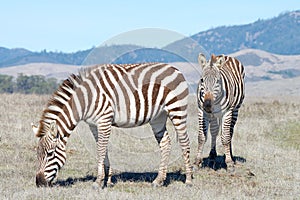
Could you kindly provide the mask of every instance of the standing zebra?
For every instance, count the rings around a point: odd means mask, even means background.
[[[209,158],[213,159],[217,156],[216,149],[216,138],[221,126],[221,140],[224,147],[227,167],[233,167],[234,163],[232,153],[231,140],[233,135],[234,127],[236,123],[238,115],[238,111],[244,99],[244,67],[237,59],[227,56],[222,55],[218,56],[212,55],[210,61],[206,61],[204,54],[199,54],[198,60],[203,70],[201,79],[199,83],[197,95],[199,112],[199,125],[198,146],[198,150],[195,164],[198,168],[202,161],[202,153],[204,144],[207,138],[208,127],[210,127],[211,137],[212,135],[211,148]]]
[[[112,126],[119,127],[135,127],[150,123],[156,139],[160,147],[161,153],[161,160],[158,175],[152,184],[155,186],[161,186],[166,178],[167,168],[170,151],[170,138],[166,129],[166,123],[168,116],[175,128],[178,139],[181,146],[185,163],[187,176],[186,180],[186,184],[191,184],[192,174],[192,168],[190,162],[190,146],[186,128],[187,108],[188,86],[182,74],[171,65],[159,63],[146,63],[142,64],[128,64],[120,65],[114,64],[100,65],[84,69],[77,75],[72,75],[62,83],[49,101],[39,123],[39,127],[33,126],[33,131],[39,139],[37,154],[39,166],[36,176],[36,182],[37,186],[49,186],[59,170],[64,164],[66,160],[66,143],[71,133],[80,121],[82,120],[88,123],[97,143],[98,167],[98,173],[96,182],[100,187],[104,187],[104,179],[108,174],[108,180],[107,184],[111,184],[111,170],[109,170],[109,162],[107,152],[107,147]]]

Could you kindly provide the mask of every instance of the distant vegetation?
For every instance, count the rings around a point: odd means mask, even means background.
[[[116,60],[123,63],[128,63],[149,61],[154,62],[178,62],[184,59],[192,62],[196,61],[199,52],[205,49],[208,53],[223,54],[229,54],[243,49],[250,48],[263,50],[271,53],[287,55],[293,55],[300,54],[300,11],[294,11],[285,13],[271,19],[261,20],[246,25],[224,26],[215,28],[201,32],[181,40],[172,43],[160,49],[153,48],[151,52],[147,50],[141,50],[143,47],[130,44],[122,45],[103,46],[73,53],[51,52],[44,50],[40,52],[34,52],[24,49],[9,49],[0,47],[0,67],[12,66],[39,62],[78,65],[85,63],[87,57],[89,57],[88,64],[94,64],[96,60],[98,63],[104,63],[111,62]],[[92,56],[94,49],[101,53]],[[203,47],[204,49],[198,48]]]
[[[0,74],[0,93],[12,93],[33,94],[48,94],[53,93],[53,92],[58,86],[57,80],[54,78],[45,78],[44,76],[38,75],[26,76],[28,75],[19,74],[17,78],[14,80],[13,76],[5,75]]]
[[[251,24],[236,26],[227,26],[219,27],[193,35],[192,38],[202,45],[206,49],[217,54],[223,53],[226,54],[232,53],[247,48],[259,49],[277,54],[288,55],[293,55],[300,54],[300,11],[284,13],[274,18],[266,20],[259,20]]]

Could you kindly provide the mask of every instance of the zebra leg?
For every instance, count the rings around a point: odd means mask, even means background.
[[[221,140],[224,147],[225,153],[225,161],[227,166],[228,167],[226,168],[231,170],[234,165],[233,157],[232,152],[232,147],[231,142],[233,134],[235,123],[236,125],[236,122],[238,114],[238,110],[232,110],[234,111],[230,111],[224,115],[223,120],[222,131]]]
[[[97,144],[98,164],[98,173],[96,181],[95,187],[99,187],[103,188],[105,186],[104,184],[105,176],[105,172],[107,168],[107,167],[104,166],[107,165],[109,166],[109,162],[108,158],[107,149],[108,142],[111,131],[111,125],[110,121],[105,121],[98,124],[98,139]]]
[[[212,136],[211,141],[211,150],[209,156],[209,158],[214,160],[215,159],[217,155],[216,148],[216,139],[219,132],[219,127],[220,123],[218,118],[213,118],[210,122],[210,126],[211,138]]]
[[[205,143],[207,139],[207,131],[209,123],[207,119],[204,116],[203,111],[199,109],[198,117],[199,123],[198,143],[198,146],[196,158],[194,163],[194,167],[197,169],[199,168],[203,160],[203,148]]]
[[[190,143],[189,138],[187,132],[187,128],[186,124],[187,120],[187,114],[186,110],[182,110],[181,112],[177,111],[170,111],[169,113],[169,117],[173,124],[175,128],[177,136],[177,140],[178,140],[182,150],[183,156],[185,162],[186,174],[186,185],[191,186],[192,184],[192,180],[193,176],[191,163],[190,160]]]
[[[167,172],[167,168],[169,160],[171,145],[171,143],[170,138],[166,129],[166,123],[167,117],[166,113],[162,113],[159,117],[154,120],[151,121],[150,124],[154,133],[156,139],[160,147],[161,155],[161,159],[159,168],[158,175],[154,181],[153,181],[152,185],[156,187],[157,186],[161,186],[163,185],[166,178]]]
[[[107,186],[109,187],[113,187],[114,185],[112,181],[112,168],[110,167],[110,163],[108,155],[108,151],[107,150],[104,162],[105,171],[105,175],[107,178]]]
[[[113,185],[112,180],[111,182],[112,174],[112,169],[110,168],[110,164],[108,156],[108,151],[106,151],[105,159],[104,160],[105,176],[108,177],[107,184],[107,186],[112,187]],[[97,126],[93,124],[89,124],[89,127],[95,139],[96,143],[98,142],[98,131]]]

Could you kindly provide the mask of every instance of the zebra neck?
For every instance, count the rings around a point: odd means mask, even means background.
[[[72,104],[74,105],[72,102],[71,97],[69,101],[64,101],[63,103],[58,101],[49,103],[47,108],[44,111],[43,116],[41,121],[45,123],[41,123],[43,124],[47,124],[46,126],[50,124],[53,120],[56,121],[57,128],[59,132],[62,137],[69,137],[72,132],[75,128],[80,120],[80,119],[76,113],[76,109],[73,108]]]

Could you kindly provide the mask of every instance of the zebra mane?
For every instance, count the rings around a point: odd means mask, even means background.
[[[84,67],[79,70],[79,75],[78,75],[82,82],[83,81],[91,74],[91,72],[100,68],[104,68],[110,66],[110,64],[104,64],[100,65],[95,65],[87,67]]]
[[[49,119],[48,114],[50,111],[49,107],[52,106],[63,107],[64,105],[61,101],[61,100],[68,101],[68,99],[70,99],[78,85],[83,81],[81,72],[79,75],[72,74],[66,79],[62,82],[58,88],[53,94],[51,98],[50,98],[42,115],[38,131],[36,135],[37,137],[41,137],[45,135],[49,130],[50,126],[50,121],[54,119]],[[55,111],[51,111],[52,114]]]

